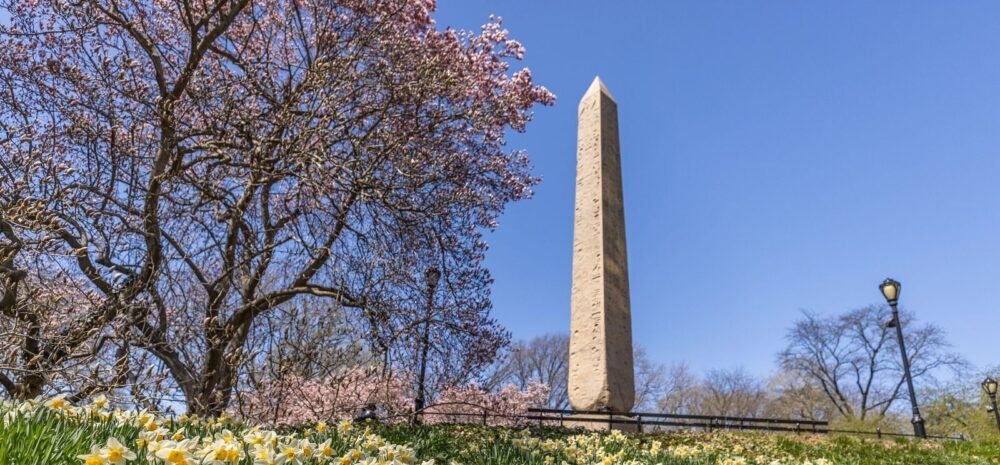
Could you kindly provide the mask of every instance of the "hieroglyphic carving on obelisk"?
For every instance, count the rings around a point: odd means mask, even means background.
[[[579,103],[576,191],[572,274],[571,325],[568,386],[570,402],[575,410],[609,410],[613,412],[629,412],[634,403],[634,378],[630,306],[617,109],[617,104],[599,78],[595,79]]]

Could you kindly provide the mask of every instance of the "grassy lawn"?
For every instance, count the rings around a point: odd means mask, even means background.
[[[536,465],[689,464],[733,465],[747,464],[772,465],[934,464],[949,465],[1000,463],[1000,443],[979,441],[919,441],[903,439],[880,440],[871,438],[750,433],[702,433],[680,432],[634,435],[541,428],[512,429],[466,425],[438,425],[434,426],[322,424],[291,431],[276,431],[240,426],[230,420],[166,419],[142,413],[110,411],[94,406],[78,408],[59,404],[51,405],[0,405],[0,464],[23,465],[197,464],[290,465],[322,464],[353,465],[461,464],[468,465],[528,464]]]

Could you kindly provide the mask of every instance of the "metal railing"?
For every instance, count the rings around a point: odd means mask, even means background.
[[[435,423],[457,423],[489,425],[491,420],[500,420],[522,426],[531,425],[568,428],[581,426],[585,423],[607,425],[609,431],[617,426],[632,427],[639,432],[651,432],[655,429],[672,428],[707,431],[753,431],[807,434],[845,434],[874,436],[879,438],[898,437],[916,437],[907,433],[883,432],[878,428],[874,431],[851,430],[830,428],[829,422],[820,420],[698,415],[634,412],[624,414],[605,411],[582,411],[542,408],[530,408],[525,415],[514,415],[495,412],[484,406],[466,403],[428,405],[420,414],[426,419],[437,417]],[[467,406],[479,411],[441,411],[444,405]],[[964,440],[963,436],[926,435],[929,439]]]
[[[530,419],[541,421],[557,421],[561,427],[568,423],[607,423],[610,429],[616,424],[624,426],[631,425],[641,432],[644,427],[667,426],[710,431],[717,430],[756,430],[760,431],[824,433],[828,432],[828,422],[815,420],[696,415],[633,412],[625,414],[617,414],[605,411],[578,411],[539,408],[528,410]]]

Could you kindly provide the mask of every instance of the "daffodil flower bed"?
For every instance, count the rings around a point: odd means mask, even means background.
[[[168,418],[148,412],[110,409],[103,397],[83,406],[72,406],[62,396],[46,400],[23,403],[0,403],[0,465],[27,465],[499,465],[503,464],[554,465],[741,465],[1000,464],[1000,444],[993,442],[969,442],[889,441],[854,438],[742,433],[706,433],[624,434],[620,432],[585,432],[551,428],[511,429],[466,425],[417,426],[339,423],[321,423],[293,430],[275,430],[243,424],[229,417],[206,419],[190,416]]]

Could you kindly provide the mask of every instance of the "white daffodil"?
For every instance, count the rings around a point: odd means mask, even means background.
[[[254,460],[254,465],[282,465],[287,462],[287,458],[279,454],[272,448],[268,446],[263,446],[255,449],[253,454]]]
[[[101,450],[102,453],[109,463],[113,465],[122,465],[137,458],[136,454],[122,444],[114,437],[109,437],[106,444],[106,447]]]
[[[78,455],[77,458],[83,461],[83,465],[105,465],[108,463],[103,455],[101,450],[97,445],[93,445],[89,454]]]
[[[346,435],[352,431],[353,426],[351,421],[345,419],[339,423],[338,428],[338,432],[342,435]]]
[[[236,437],[229,429],[225,429],[220,432],[216,432],[214,436],[215,440],[224,442],[228,444],[236,443]]]
[[[44,402],[45,406],[54,410],[64,410],[69,408],[70,406],[69,402],[64,398],[67,397],[63,394],[60,394]]]
[[[335,453],[335,451],[331,445],[331,439],[327,439],[327,440],[323,442],[316,445],[317,454],[328,460],[332,458]]]
[[[218,440],[208,445],[197,454],[202,460],[201,464],[217,465],[234,464],[239,462],[244,456],[242,446],[236,442],[227,442],[224,440]]]
[[[98,409],[102,409],[108,404],[108,400],[104,395],[100,395],[92,400],[91,405]]]
[[[316,455],[317,451],[317,446],[308,439],[303,439],[298,442],[298,447],[300,454],[302,460],[310,460]]]
[[[180,442],[166,441],[158,449],[155,453],[155,457],[159,458],[169,465],[194,465],[194,457],[190,450],[191,440],[185,440]]]
[[[301,454],[301,450],[298,448],[296,443],[289,442],[281,445],[278,449],[278,457],[283,459],[284,463],[289,463],[295,465],[301,464],[300,458]]]

